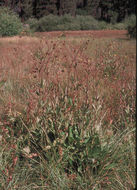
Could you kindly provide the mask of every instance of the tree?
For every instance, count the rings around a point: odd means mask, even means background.
[[[58,14],[57,3],[58,5],[58,0],[45,0],[47,1],[43,0],[35,0],[33,6],[34,4],[34,13],[35,17],[39,18],[46,15],[51,14],[57,15]]]
[[[99,4],[100,0],[87,0],[86,3],[86,7],[88,8],[86,8],[89,14],[96,18],[99,18],[100,17],[99,13],[99,9],[97,8],[99,8]]]
[[[20,12],[20,16],[22,19],[22,21],[26,20],[31,17],[33,16],[33,0],[20,0],[18,4],[19,6]]]
[[[60,2],[59,15],[70,14],[73,16],[75,16],[76,12],[76,0],[60,0]]]
[[[136,3],[135,0],[104,0],[100,0],[99,6],[101,9],[101,19],[106,21],[111,22],[115,20],[115,22],[119,22],[123,20],[125,17],[126,16],[132,14],[130,13],[135,14],[136,7]]]
[[[7,6],[14,10],[17,14],[18,13],[22,20],[25,20],[31,17],[40,18],[46,15],[50,14],[59,15],[70,14],[74,16],[76,15],[76,9],[84,11],[82,12],[87,15],[87,14],[91,15],[96,18],[104,20],[108,22],[119,22],[125,18],[125,16],[136,13],[136,1],[134,0],[0,0],[0,6]]]

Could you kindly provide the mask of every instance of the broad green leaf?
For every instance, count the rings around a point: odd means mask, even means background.
[[[84,142],[86,145],[91,139],[91,137],[87,138],[86,138]]]
[[[4,85],[6,81],[5,80],[1,80],[3,81],[0,81],[0,88]]]
[[[73,103],[72,100],[73,99],[69,98],[69,103],[72,107]]]
[[[78,127],[77,126],[73,127],[75,128],[74,133],[76,138],[80,138],[79,137]]]
[[[68,136],[69,140],[69,143],[72,143],[74,139],[73,136],[73,127],[71,125],[69,128],[69,132]]]
[[[112,169],[118,166],[117,165],[116,163],[113,163],[105,167],[105,169]]]

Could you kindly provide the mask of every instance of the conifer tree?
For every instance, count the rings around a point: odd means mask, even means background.
[[[75,16],[76,12],[76,0],[60,0],[60,4],[59,15],[70,14],[73,16]]]

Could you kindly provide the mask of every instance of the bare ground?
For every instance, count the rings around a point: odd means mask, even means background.
[[[97,30],[93,31],[89,30],[87,31],[61,31],[45,32],[40,32],[36,33],[36,36],[43,36],[47,37],[45,36],[54,37],[58,37],[64,34],[66,36],[72,37],[79,36],[83,36],[83,37],[87,36],[91,36],[97,38],[109,37],[120,38],[127,38],[127,31],[125,30],[99,30],[95,31]]]

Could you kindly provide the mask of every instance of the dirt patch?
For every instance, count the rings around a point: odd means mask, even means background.
[[[34,35],[40,37],[60,37],[67,36],[65,37],[69,36],[70,37],[81,36],[86,37],[84,36],[89,36],[97,38],[109,37],[118,38],[127,38],[127,31],[125,30],[101,30],[93,31],[90,30],[86,31],[61,31],[45,32],[38,32]]]

